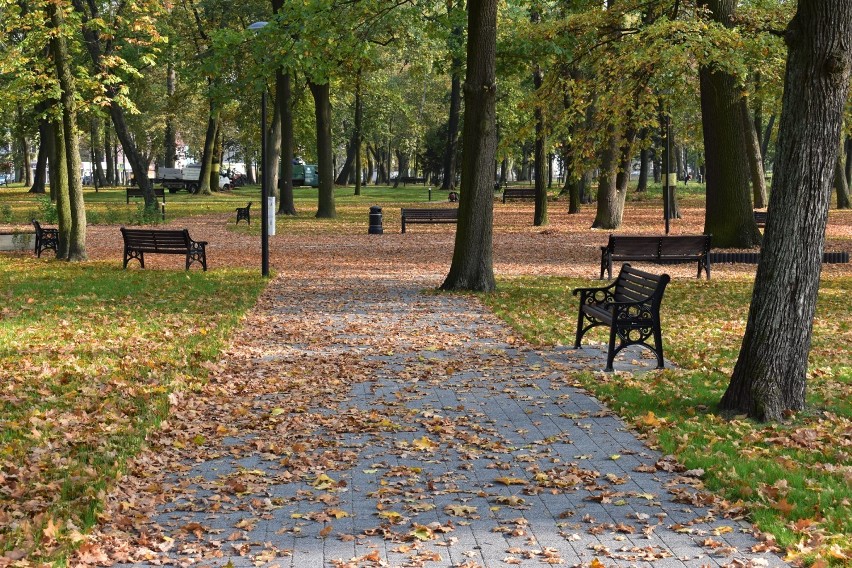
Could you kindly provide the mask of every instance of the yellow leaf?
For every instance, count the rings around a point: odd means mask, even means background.
[[[436,448],[439,444],[433,441],[424,435],[422,438],[414,440],[412,443],[412,446],[417,449],[423,451],[430,451]]]
[[[403,521],[404,517],[400,513],[393,511],[383,511],[377,514],[383,518],[388,519],[392,524],[397,524]]]
[[[340,509],[331,509],[327,510],[327,514],[334,517],[334,518],[339,519],[344,518],[350,516],[348,512],[345,511]]]
[[[286,413],[285,409],[278,407],[280,408],[275,408],[270,412],[271,416],[277,416]]]
[[[336,482],[326,474],[320,474],[317,478],[311,485],[316,489],[323,490],[331,488],[336,487]]]
[[[508,486],[513,485],[522,485],[526,484],[526,480],[520,478],[514,477],[502,476],[504,477],[499,477],[495,479],[495,482]]]
[[[611,461],[612,460],[616,460],[620,459],[621,455],[619,454],[614,454],[610,456]]]
[[[320,531],[319,535],[324,538],[328,536],[331,533],[332,529],[332,525],[328,525]]]

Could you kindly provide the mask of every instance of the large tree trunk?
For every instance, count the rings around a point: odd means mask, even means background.
[[[285,72],[277,68],[275,80],[275,99],[272,119],[267,136],[267,164],[264,165],[269,173],[267,178],[270,194],[280,201],[281,196],[279,180],[279,173],[282,156],[283,109],[285,96],[284,89]],[[274,210],[270,212],[271,216],[275,214]]]
[[[330,87],[328,83],[320,84],[309,81],[308,85],[314,98],[317,139],[318,171],[319,181],[317,218],[336,218],[336,209],[334,195],[333,153],[332,148],[331,120]]]
[[[618,190],[617,181],[617,174],[619,154],[619,137],[616,133],[614,127],[610,125],[608,135],[608,140],[601,153],[601,163],[598,183],[597,206],[596,216],[591,228],[607,229],[612,230],[617,229],[621,226],[626,193]]]
[[[104,132],[103,143],[104,152],[106,160],[106,181],[109,186],[113,186],[118,185],[114,158],[113,157],[114,152],[112,147],[110,131],[109,127],[105,125]]]
[[[64,142],[65,160],[68,177],[67,185],[70,209],[70,232],[68,232],[67,261],[84,261],[87,257],[85,244],[86,234],[86,221],[81,174],[81,163],[77,133],[74,77],[71,70],[71,61],[66,42],[62,33],[58,33],[51,39],[51,49],[61,92],[60,97],[62,112],[62,138]],[[51,3],[46,6],[53,30],[61,30],[63,26],[63,15],[57,5]]]
[[[68,175],[63,128],[61,119],[51,124],[50,131],[51,138],[48,149],[50,166],[49,171],[51,198],[56,204],[58,220],[58,244],[56,252],[56,256],[63,259],[68,257],[69,246],[71,234],[71,211],[68,187]]]
[[[199,184],[194,193],[205,195],[210,195],[211,191],[210,182],[216,134],[218,130],[218,109],[211,99],[209,103],[209,108],[208,123],[205,135],[199,178]]]
[[[773,177],[769,206],[769,217],[743,343],[729,386],[720,403],[722,409],[746,414],[759,420],[782,420],[785,412],[804,409],[806,399],[806,375],[832,186],[837,161],[843,112],[852,73],[852,3],[848,0],[799,0],[797,11],[786,32],[788,54],[777,148],[776,173]]]
[[[221,161],[223,150],[223,137],[221,119],[217,123],[217,129],[214,138],[214,143],[211,161],[210,177],[209,178],[211,192],[217,192],[221,190],[220,183]]]
[[[547,166],[544,115],[540,101],[536,101],[534,110],[535,132],[534,153],[535,201],[533,226],[544,226],[548,224],[547,198],[548,198],[545,174]],[[536,92],[540,91],[543,81],[543,73],[539,65],[535,65],[533,72],[533,84]],[[534,25],[541,21],[541,17],[539,11],[533,10],[531,14],[531,20]]]
[[[164,167],[171,168],[175,168],[177,147],[176,140],[176,131],[174,123],[174,118],[171,114],[167,117],[164,138]],[[172,63],[170,60],[167,64],[166,78],[167,96],[170,98],[174,96],[175,90],[176,74]]]
[[[847,183],[852,187],[852,136],[847,136],[845,143],[845,172]]]
[[[497,0],[469,0],[468,12],[467,74],[464,87],[465,111],[463,137],[461,191],[458,224],[451,267],[441,289],[491,291],[496,287],[493,269],[492,246],[493,202],[493,188],[495,172],[496,140],[496,119],[495,115],[496,87],[495,73]]]
[[[355,141],[356,134],[353,127],[350,138],[346,146],[346,157],[344,163],[335,180],[335,185],[347,185],[351,177],[355,159],[356,139]],[[348,130],[348,121],[344,121],[344,130]]]
[[[699,69],[700,92],[706,161],[706,185],[705,234],[712,234],[714,247],[750,248],[760,243],[761,235],[754,220],[749,183],[749,170],[744,141],[743,124],[740,112],[741,91],[734,76],[719,70],[702,65]],[[735,11],[737,0],[701,0],[698,4],[710,9],[713,19],[730,27]]]
[[[442,189],[449,190],[455,188],[456,159],[458,139],[458,132],[460,121],[462,66],[462,58],[460,53],[463,45],[463,30],[461,26],[454,26],[449,41],[449,49],[452,54],[451,61],[451,80],[450,103],[447,127],[447,140],[443,160],[443,170]],[[463,8],[463,2],[454,3],[450,0],[447,4],[448,15],[458,8]]]
[[[649,163],[651,152],[649,148],[644,144],[647,144],[648,130],[647,128],[643,128],[640,137],[643,145],[640,150],[639,165],[639,173],[636,192],[643,192],[647,191],[649,174]]]
[[[753,207],[759,209],[765,208],[767,204],[768,199],[761,153],[760,144],[755,124],[752,120],[747,101],[745,98],[741,98],[740,108],[743,125],[744,144],[745,144],[751,180],[753,197]]]
[[[294,204],[293,185],[293,158],[294,154],[293,119],[291,84],[291,76],[288,71],[283,76],[280,87],[280,98],[282,122],[281,129],[281,154],[282,164],[281,197],[279,207],[279,214],[296,216],[297,212]]]

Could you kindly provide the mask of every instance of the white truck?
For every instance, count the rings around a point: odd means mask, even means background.
[[[158,168],[154,183],[159,183],[171,193],[175,193],[180,190],[186,190],[191,193],[197,192],[200,185],[200,180],[201,164],[191,164],[181,168],[170,168],[162,167]],[[219,181],[220,189],[227,190],[231,189],[231,180],[226,176],[220,174]]]

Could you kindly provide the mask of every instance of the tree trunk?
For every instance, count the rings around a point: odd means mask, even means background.
[[[68,188],[68,175],[63,128],[61,119],[51,124],[50,131],[51,138],[48,151],[50,167],[49,171],[51,194],[51,198],[56,204],[58,220],[58,244],[55,257],[63,259],[68,257],[69,246],[71,234],[71,211]]]
[[[363,125],[363,103],[361,93],[361,70],[359,69],[356,79],[355,100],[355,133],[354,137],[355,151],[355,171],[356,173],[354,194],[360,196],[361,192],[363,176],[362,165],[362,153],[363,137],[362,133]]]
[[[463,137],[462,172],[458,223],[452,265],[440,289],[455,290],[493,291],[496,287],[493,269],[492,246],[494,168],[496,152],[496,119],[495,112],[496,90],[495,68],[497,0],[469,0],[468,5],[467,73],[464,87],[465,111]]]
[[[210,181],[210,188],[212,192],[217,192],[221,190],[220,183],[221,161],[223,149],[222,137],[222,130],[221,119],[217,123],[216,133],[214,136],[214,144],[211,158]]]
[[[86,260],[86,221],[81,174],[81,164],[77,134],[75,89],[70,57],[65,39],[62,33],[58,33],[51,39],[51,49],[61,92],[60,97],[62,112],[62,138],[64,142],[65,160],[68,180],[67,187],[70,209],[70,229],[68,233],[67,260],[72,261]],[[57,5],[52,3],[47,5],[47,9],[53,30],[63,30],[63,15]]]
[[[269,186],[269,195],[275,197],[280,203],[281,197],[280,184],[279,179],[282,154],[283,111],[285,95],[284,91],[285,73],[279,67],[275,75],[275,96],[271,123],[267,132],[267,162],[264,166],[269,173],[267,179]],[[274,215],[276,211],[270,211],[270,215]]]
[[[740,102],[741,114],[743,125],[744,144],[745,144],[751,180],[753,197],[753,207],[759,209],[765,208],[767,204],[768,199],[760,147],[760,142],[757,135],[757,131],[749,110],[747,100],[743,97]]]
[[[616,133],[614,127],[610,126],[608,130],[608,140],[601,153],[601,163],[598,183],[597,206],[597,213],[592,228],[607,229],[611,230],[618,229],[621,225],[626,192],[618,190],[617,181],[617,174],[619,151],[619,137]]]
[[[676,219],[680,218],[679,205],[677,194],[677,186],[676,179],[669,180],[667,175],[663,179],[664,198],[665,200],[665,184],[667,179],[669,183],[668,198],[668,203],[669,219]],[[662,141],[662,167],[665,169],[667,162],[669,165],[671,161],[667,155],[669,147],[673,149],[677,147],[675,136],[670,127],[667,128],[665,118],[661,121]],[[666,136],[670,136],[670,142],[666,142]],[[676,157],[679,153],[675,151],[672,152]],[[670,173],[675,173],[674,170]]]
[[[177,147],[176,138],[176,131],[174,123],[174,118],[171,114],[167,117],[164,138],[164,166],[168,168],[174,168],[176,161],[176,151]],[[172,63],[170,60],[167,64],[166,77],[167,96],[171,99],[175,93],[176,74]]]
[[[547,198],[548,198],[545,175],[547,164],[544,115],[540,100],[536,102],[534,110],[535,132],[534,153],[535,201],[533,226],[544,226],[548,224]],[[533,85],[537,94],[540,90],[543,82],[543,73],[539,65],[535,65],[533,72]],[[541,18],[539,11],[533,10],[531,14],[531,22],[535,25],[540,22]]]
[[[766,157],[768,152],[768,148],[774,123],[776,119],[776,115],[772,114],[763,133],[761,140],[761,155],[762,165],[765,171]]]
[[[847,183],[852,187],[852,136],[847,136],[845,143],[845,171]]]
[[[295,216],[297,213],[294,202],[293,187],[293,161],[294,152],[292,99],[291,86],[291,76],[288,72],[283,74],[281,85],[280,98],[282,123],[281,124],[281,154],[282,166],[281,195],[278,214]]]
[[[646,192],[648,187],[649,167],[650,150],[646,147],[640,148],[640,154],[639,175],[637,185],[637,192]]]
[[[408,154],[397,149],[396,153],[398,165],[398,173],[395,181],[393,187],[395,188],[399,186],[401,178],[408,175],[409,163],[409,158]]]
[[[461,26],[454,26],[449,41],[449,49],[451,53],[451,81],[450,104],[447,128],[447,140],[443,160],[443,170],[442,189],[449,190],[455,188],[456,159],[458,140],[458,132],[460,120],[462,70],[462,62],[461,51],[464,43],[463,30]],[[454,3],[448,0],[447,5],[448,15],[456,9],[463,8],[463,2]]]
[[[194,193],[205,195],[210,195],[211,191],[210,182],[216,134],[218,130],[218,116],[219,112],[212,100],[209,103],[208,125],[206,130],[201,162],[201,167],[199,177],[199,183]]]
[[[355,149],[356,145],[354,127],[346,147],[346,157],[343,165],[335,180],[335,185],[347,185],[351,177],[355,159]],[[348,130],[346,121],[344,123],[344,130]]]
[[[331,121],[330,88],[329,83],[319,84],[308,81],[308,85],[314,98],[317,139],[318,171],[319,181],[317,218],[336,218],[336,209],[334,196],[333,154],[332,146]]]
[[[48,157],[48,142],[49,138],[52,134],[48,120],[43,117],[38,118],[39,139],[40,141],[33,184],[29,191],[30,193],[43,194],[46,192],[46,168]],[[36,107],[36,112],[40,115],[47,110],[47,105],[43,103],[39,103]]]
[[[93,180],[96,188],[106,186],[107,182],[102,163],[104,160],[103,150],[100,144],[102,125],[101,117],[97,116],[92,118],[92,146],[94,157],[93,162]]]
[[[850,190],[849,181],[846,177],[844,166],[844,162],[842,152],[838,157],[836,164],[834,183],[837,195],[837,209],[848,209],[852,208],[852,203],[850,203]]]
[[[702,65],[699,70],[702,118],[706,159],[706,185],[705,234],[712,234],[713,247],[749,248],[760,243],[761,235],[754,220],[749,183],[749,170],[744,141],[743,124],[740,112],[741,92],[733,75]],[[731,27],[737,0],[702,0],[698,3],[710,9],[714,20]]]
[[[806,375],[833,179],[835,175],[843,113],[852,73],[852,49],[848,41],[852,34],[852,3],[848,0],[801,0],[785,34],[788,53],[777,147],[776,174],[773,178],[768,221],[743,343],[729,386],[720,403],[721,409],[746,414],[759,420],[783,420],[786,411],[803,410],[806,400]]]
[[[110,129],[105,124],[104,132],[103,145],[106,162],[106,181],[109,186],[113,186],[118,185],[117,180],[115,165],[113,157],[113,149],[111,141]]]

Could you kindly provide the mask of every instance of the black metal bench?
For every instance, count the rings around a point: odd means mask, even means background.
[[[426,177],[403,176],[399,178],[404,187],[407,183],[418,184],[425,184],[426,180]]]
[[[138,259],[142,268],[144,268],[144,253],[165,254],[180,254],[186,257],[186,269],[189,270],[191,264],[198,261],[206,272],[207,268],[206,259],[206,241],[195,241],[190,237],[187,229],[177,230],[131,229],[120,227],[124,242],[123,266],[125,269],[131,259]]]
[[[671,263],[697,261],[699,278],[703,269],[707,279],[710,279],[710,249],[711,235],[643,236],[622,236],[610,235],[607,245],[601,247],[600,279],[604,278],[605,271],[610,279],[612,275],[612,266],[614,261],[645,261],[664,264]]]
[[[240,207],[236,208],[236,224],[238,224],[241,220],[245,219],[250,226],[250,208],[253,202],[248,202],[245,207]]]
[[[575,345],[579,349],[582,338],[587,331],[595,327],[607,325],[610,329],[605,371],[612,372],[614,356],[624,348],[633,345],[640,345],[651,349],[656,355],[659,370],[664,368],[663,347],[659,311],[665,288],[671,278],[666,274],[658,275],[638,270],[625,263],[615,281],[606,287],[580,288],[573,290],[574,295],[581,294]],[[654,346],[647,342],[653,338]]]
[[[754,211],[754,219],[759,229],[760,228],[765,228],[767,220],[768,215],[768,211]]]
[[[31,221],[35,229],[35,244],[34,251],[39,258],[43,251],[49,249],[56,252],[58,248],[58,229],[54,228],[42,227],[38,220],[32,219]]]
[[[136,198],[144,198],[144,192],[141,188],[137,187],[128,187],[126,190],[126,203],[129,205],[131,197]],[[163,203],[165,203],[165,188],[157,188],[153,188],[153,190],[155,197],[161,198]]]
[[[502,203],[506,203],[506,199],[534,199],[536,196],[536,190],[533,188],[511,188],[507,187],[503,189]]]
[[[406,233],[406,224],[426,224],[449,223],[457,223],[458,219],[458,208],[452,208],[416,209],[408,208],[401,208],[401,232]]]

